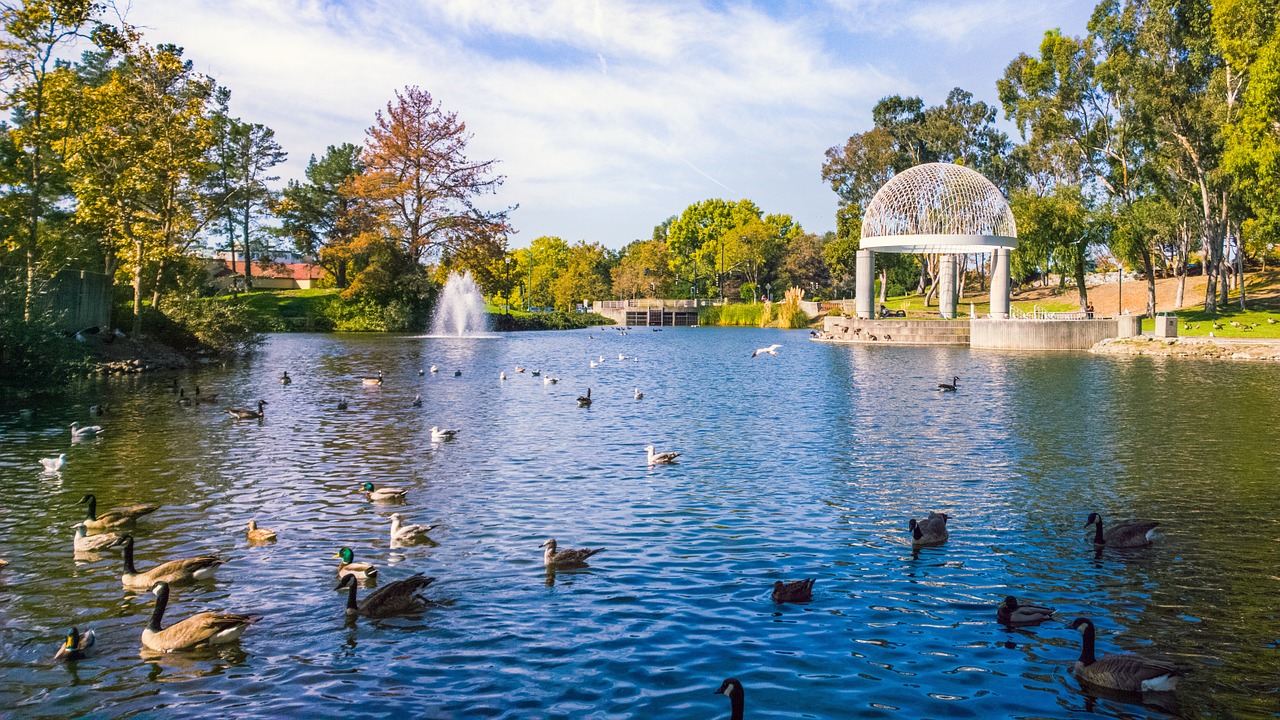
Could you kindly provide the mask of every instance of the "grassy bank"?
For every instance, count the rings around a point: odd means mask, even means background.
[[[707,307],[700,311],[698,321],[700,325],[723,326],[760,327],[763,316],[764,305],[756,302],[751,304],[730,304]]]

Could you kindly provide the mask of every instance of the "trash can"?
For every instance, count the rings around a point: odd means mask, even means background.
[[[1173,315],[1157,315],[1155,319],[1155,323],[1154,336],[1160,338],[1176,338],[1178,335],[1178,317]]]

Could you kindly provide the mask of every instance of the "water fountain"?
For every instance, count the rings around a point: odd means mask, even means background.
[[[484,335],[488,332],[488,327],[484,300],[477,284],[469,271],[462,273],[451,273],[438,299],[430,330],[432,336],[461,337]]]

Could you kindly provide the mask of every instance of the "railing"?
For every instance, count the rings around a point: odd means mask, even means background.
[[[1094,319],[1089,317],[1089,313],[1082,311],[1067,311],[1053,312],[1045,310],[1036,304],[1031,311],[1027,312],[1014,307],[1010,308],[1010,317],[1020,319],[1055,320],[1075,320]]]
[[[593,305],[596,309],[617,310],[638,310],[675,308],[676,309],[692,309],[700,307],[707,307],[717,303],[718,301],[703,299],[690,300],[680,299],[638,298],[637,299],[594,301]]]

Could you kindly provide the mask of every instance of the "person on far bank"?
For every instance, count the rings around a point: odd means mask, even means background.
[[[1093,319],[1094,315],[1094,307],[1091,301],[1088,301],[1086,308],[1086,315],[1087,319]]]

